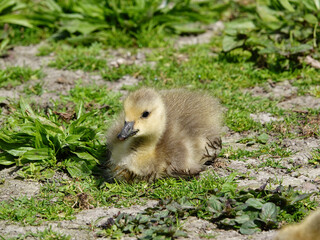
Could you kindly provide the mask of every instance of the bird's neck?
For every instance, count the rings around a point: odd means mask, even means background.
[[[144,136],[137,137],[133,139],[130,145],[133,149],[143,149],[148,150],[146,149],[153,150],[154,150],[162,137],[165,131],[166,125],[165,119],[162,120],[163,124],[162,126],[158,126],[157,132],[152,133],[148,135]]]
[[[156,148],[157,144],[159,141],[160,137],[158,136],[152,135],[148,135],[150,136],[144,136],[133,139],[133,140],[130,145],[132,149],[136,149],[135,150],[139,149],[139,150],[143,149],[148,150],[146,149],[153,150]]]

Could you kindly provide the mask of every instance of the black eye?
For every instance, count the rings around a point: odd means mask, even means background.
[[[149,116],[150,112],[146,111],[144,111],[141,116],[143,118],[147,118]]]

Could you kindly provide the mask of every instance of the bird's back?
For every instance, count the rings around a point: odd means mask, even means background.
[[[169,166],[166,171],[168,175],[181,177],[194,175],[203,170],[203,164],[207,161],[214,159],[221,148],[220,136],[221,126],[221,110],[218,101],[205,93],[182,90],[165,90],[160,92],[166,108],[166,129],[157,147],[158,157],[167,162]],[[214,147],[208,147],[211,141],[218,141],[218,146]],[[204,157],[207,148],[210,152],[208,157]]]
[[[186,132],[190,136],[198,136],[203,134],[216,135],[218,136],[220,134],[221,126],[221,112],[220,105],[217,100],[206,94],[207,93],[199,92],[188,91],[180,89],[174,90],[164,90],[160,92],[166,105],[167,125],[176,127],[180,130]]]

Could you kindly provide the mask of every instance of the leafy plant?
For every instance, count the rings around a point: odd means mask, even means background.
[[[138,235],[142,234],[142,237],[139,239],[151,239],[158,238],[171,239],[177,237],[186,237],[187,235],[184,231],[178,230],[177,223],[178,220],[173,209],[173,211],[166,210],[170,208],[170,204],[167,208],[163,206],[159,207],[151,208],[147,209],[144,213],[139,214],[135,216],[128,214],[124,213],[120,213],[116,216],[114,218],[110,218],[100,226],[103,230],[97,235],[104,236],[110,236],[114,238],[120,237],[125,234]]]
[[[131,46],[135,45],[142,46],[146,46],[163,45],[163,42],[167,35],[188,34],[198,34],[206,31],[202,24],[206,24],[218,18],[221,11],[225,9],[229,6],[228,1],[210,1],[206,0],[201,2],[186,0],[171,0],[167,1],[157,0],[137,0],[131,1],[127,0],[115,1],[82,0],[78,1],[68,1],[52,0],[36,2],[28,0],[2,0],[4,8],[0,8],[0,18],[1,16],[1,10],[7,10],[14,11],[16,7],[20,10],[13,15],[4,15],[0,21],[0,26],[5,23],[10,24],[19,24],[29,28],[33,27],[46,28],[53,32],[52,39],[58,40],[65,39],[70,43],[76,45],[82,44],[89,45],[94,41],[98,41],[118,46]]]
[[[11,48],[10,39],[8,31],[9,29],[8,24],[12,24],[31,28],[33,27],[27,17],[20,13],[25,9],[26,9],[26,5],[20,1],[18,0],[0,0],[0,26],[4,26],[2,31],[1,29],[0,32],[0,57],[6,56],[7,50]]]
[[[18,0],[0,0],[0,25],[6,23],[15,24],[27,27],[32,27],[32,25],[28,19],[22,14],[21,15],[21,11],[26,9],[27,5]]]
[[[214,191],[206,197],[200,195],[194,198],[183,197],[176,200],[170,199],[161,200],[155,207],[148,208],[143,212],[135,216],[130,214],[120,213],[112,218],[110,218],[100,226],[104,230],[100,233],[107,236],[118,237],[124,234],[133,234],[138,236],[142,233],[141,239],[148,239],[163,236],[169,239],[178,236],[187,236],[186,232],[182,230],[184,228],[179,226],[179,222],[184,220],[189,216],[196,216],[213,222],[217,224],[219,228],[230,228],[239,230],[243,234],[252,234],[258,231],[277,228],[284,215],[296,214],[296,217],[306,214],[303,212],[299,212],[302,200],[309,198],[312,194],[299,194],[290,187],[286,189],[280,186],[274,190],[265,190],[266,184],[257,189],[240,190],[233,193],[227,188]]]
[[[223,51],[227,53],[237,48],[241,48],[251,53],[251,59],[256,62],[260,66],[271,66],[277,69],[287,69],[290,67],[300,65],[300,57],[308,55],[318,58],[315,50],[318,46],[319,42],[319,30],[318,26],[319,20],[319,4],[318,0],[295,1],[293,0],[259,0],[256,5],[252,5],[246,9],[242,16],[226,24],[225,35],[223,41]]]
[[[8,165],[15,164],[23,168],[19,173],[22,177],[45,178],[49,178],[54,174],[54,170],[59,169],[65,170],[73,177],[82,177],[90,175],[104,154],[104,146],[95,138],[97,133],[95,129],[87,126],[91,124],[85,121],[89,116],[94,114],[94,112],[84,113],[83,103],[79,105],[74,120],[67,126],[58,122],[59,115],[50,112],[48,118],[37,115],[22,98],[20,101],[20,110],[16,111],[8,120],[8,124],[0,130],[0,148],[3,152],[0,153],[0,165]]]

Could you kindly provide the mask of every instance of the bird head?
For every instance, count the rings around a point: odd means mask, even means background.
[[[149,88],[143,88],[139,90],[132,93],[125,99],[124,104],[124,108],[125,120],[124,125],[121,131],[118,135],[118,139],[122,141],[127,139],[131,137],[155,137],[159,138],[162,134],[164,130],[166,120],[164,103],[161,97],[161,95],[154,90]]]

